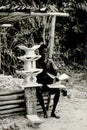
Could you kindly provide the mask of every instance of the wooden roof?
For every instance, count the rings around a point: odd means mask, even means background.
[[[12,22],[19,21],[19,20],[27,18],[27,17],[31,15],[27,13],[28,14],[21,12],[23,13],[19,12],[11,12],[13,13],[9,12],[11,13],[5,12],[0,12],[0,24]]]
[[[35,10],[35,12],[31,12],[33,11],[29,8],[31,7],[27,7],[21,6],[23,7],[19,6],[16,6],[14,7],[10,5],[6,5],[8,6],[1,6],[0,9],[0,24],[12,22],[19,21],[19,20],[27,18],[33,16],[31,17],[36,16],[48,16],[49,15],[54,16],[54,15],[62,17],[67,17],[70,15],[68,13],[56,12],[48,12],[47,8],[45,8],[45,11],[43,7],[42,10],[38,9],[39,10]],[[41,11],[43,12],[40,12]]]

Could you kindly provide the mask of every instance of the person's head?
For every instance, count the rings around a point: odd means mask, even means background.
[[[48,51],[47,46],[47,45],[42,44],[39,49],[39,53],[42,57],[43,56],[47,55],[47,49]]]

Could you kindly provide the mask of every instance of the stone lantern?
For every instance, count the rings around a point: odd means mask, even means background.
[[[37,109],[36,111],[37,105],[36,91],[36,87],[41,87],[42,85],[37,83],[36,80],[36,78],[37,74],[41,73],[42,69],[36,68],[36,60],[37,60],[41,57],[40,55],[36,55],[35,51],[41,46],[39,45],[34,45],[33,47],[29,48],[23,45],[20,45],[19,48],[25,51],[25,55],[24,55],[17,58],[21,60],[24,62],[24,66],[22,71],[17,71],[19,70],[15,71],[21,75],[24,75],[25,76],[24,81],[22,85],[22,89],[24,89],[25,100],[26,108],[26,112],[27,116],[26,114],[27,117],[30,121],[34,127],[40,126],[38,125],[42,122],[37,115]]]

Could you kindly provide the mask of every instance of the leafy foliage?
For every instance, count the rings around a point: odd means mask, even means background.
[[[45,6],[46,6],[48,10],[52,11],[56,11],[69,12],[69,18],[57,18],[56,23],[55,43],[54,50],[54,60],[60,63],[61,64],[71,65],[74,63],[84,64],[85,58],[85,33],[85,12],[80,8],[79,7],[87,1],[83,0],[80,1],[76,0],[63,0],[65,1],[59,0],[61,1],[57,0],[53,1],[54,0],[22,0],[16,1],[18,0],[5,0],[7,1],[1,0],[0,2],[0,6],[11,4],[9,5],[14,6],[26,6],[24,7],[30,6],[30,8],[34,11]],[[4,73],[13,75],[15,74],[15,70],[20,69],[22,69],[23,65],[22,61],[18,60],[17,57],[24,54],[25,53],[21,50],[20,50],[18,46],[22,44],[28,47],[31,47],[32,45],[39,44],[43,39],[43,41],[46,40],[46,42],[49,42],[50,38],[49,36],[51,20],[51,17],[45,18],[45,20],[44,21],[42,17],[36,17],[32,18],[27,18],[23,20],[19,21],[13,23],[13,27],[7,29],[6,32],[7,32],[6,37],[7,42],[4,42],[4,35],[2,38],[2,44],[3,42],[2,51],[2,69],[4,72]],[[45,31],[44,37],[43,35],[43,31]]]
[[[56,23],[58,23],[57,27],[59,27],[56,29],[60,29],[58,35],[60,36],[59,38],[59,42],[61,46],[61,51],[60,56],[64,61],[67,64],[78,63],[84,65],[85,61],[85,21],[86,23],[85,12],[81,9],[76,6],[79,5],[83,5],[81,4],[87,2],[85,1],[84,0],[79,2],[78,0],[77,1],[71,0],[66,1],[68,2],[64,1],[62,2],[62,6],[61,6],[60,10],[65,10],[66,12],[68,11],[70,15],[69,19],[63,19],[65,18],[59,19],[58,17],[58,22]]]

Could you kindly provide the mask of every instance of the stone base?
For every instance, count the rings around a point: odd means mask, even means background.
[[[43,121],[36,115],[28,115],[26,116],[29,120],[29,125],[35,128],[38,128]]]

